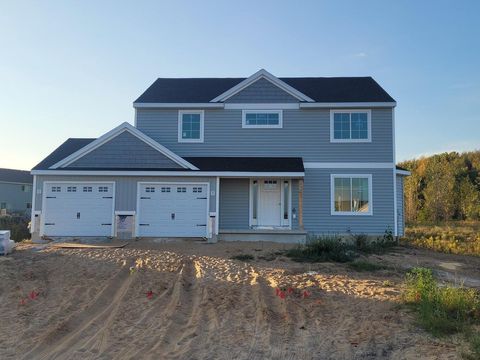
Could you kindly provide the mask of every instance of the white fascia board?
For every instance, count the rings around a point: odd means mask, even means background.
[[[190,108],[223,108],[225,104],[221,103],[133,103],[133,107],[136,109],[141,108],[176,108],[174,109],[183,108],[187,109]]]
[[[396,169],[396,173],[397,175],[406,176],[410,176],[411,174],[411,172],[409,171]]]
[[[305,176],[305,172],[245,172],[223,171],[216,172],[198,171],[131,171],[95,170],[33,170],[31,174],[38,175],[66,175],[70,176],[74,175],[83,176],[174,176],[197,177],[248,177],[281,177],[300,178]]]
[[[314,100],[292,87],[273,75],[267,71],[263,69],[261,69],[249,77],[220,95],[210,101],[213,102],[211,103],[224,101],[231,97],[255,82],[260,79],[263,78],[269,81],[284,91],[288,93],[301,101],[314,102]]]
[[[359,162],[330,162],[332,163],[324,162],[304,162],[304,168],[307,169],[353,169],[357,168],[372,169],[391,169],[394,167],[394,163],[382,162],[370,162],[372,163],[366,162],[363,163]]]
[[[295,109],[299,109],[299,103],[226,103],[223,107],[227,110],[282,110]]]
[[[103,135],[77,151],[51,166],[50,169],[57,169],[68,165],[86,155],[120,134],[125,131],[127,131],[141,140],[162,154],[186,169],[195,170],[199,170],[196,167],[146,135],[128,123],[125,122]]]
[[[329,103],[315,102],[309,103],[299,103],[300,108],[369,108],[390,107],[395,107],[397,102],[333,102]]]

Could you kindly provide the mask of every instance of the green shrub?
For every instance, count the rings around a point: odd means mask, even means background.
[[[238,254],[240,255],[235,255],[230,258],[232,259],[242,261],[249,261],[254,260],[254,256],[250,254]]]
[[[309,236],[305,245],[301,245],[293,249],[287,250],[286,255],[295,261],[302,262],[313,262],[328,261],[345,262],[352,261],[357,255],[354,250],[354,246],[344,243],[339,237],[328,235],[326,236]]]
[[[403,295],[405,302],[413,306],[417,311],[419,323],[428,331],[437,336],[450,334],[465,330],[471,324],[480,321],[480,300],[479,293],[475,290],[461,287],[445,286],[439,286],[433,276],[432,270],[424,268],[414,268],[406,274],[406,287]]]
[[[0,219],[0,230],[10,230],[10,238],[16,242],[21,241],[26,239],[30,239],[31,236],[29,231],[28,226],[29,219],[23,216],[2,216]]]

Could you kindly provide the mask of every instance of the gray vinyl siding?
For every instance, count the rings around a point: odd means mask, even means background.
[[[180,168],[182,167],[159,152],[129,132],[125,131],[93,151],[80,158],[69,166],[75,168],[159,168],[163,169]]]
[[[220,209],[219,226],[220,230],[236,230],[249,229],[249,179],[220,179]]]
[[[224,102],[231,103],[290,103],[299,102],[296,98],[281,89],[269,81],[263,78],[261,78],[241,91],[228,99]]]
[[[403,176],[398,175],[396,176],[397,182],[396,188],[397,192],[397,212],[398,236],[403,236],[404,234],[405,223],[404,216],[404,197],[403,180]]]
[[[209,211],[215,212],[216,200],[215,195],[212,195],[212,190],[216,195],[216,178],[212,177],[157,177],[111,176],[37,176],[37,189],[40,189],[41,194],[36,193],[35,206],[35,210],[41,211],[42,207],[43,189],[43,183],[46,181],[107,181],[115,181],[115,211],[136,211],[137,189],[137,182],[188,182],[192,183],[201,182],[208,182],[210,186]]]
[[[269,129],[260,129],[242,128],[242,110],[205,109],[204,143],[178,143],[178,110],[172,109],[137,109],[137,128],[172,151],[181,156],[269,156],[302,157],[304,161],[317,162],[393,162],[392,129],[392,108],[374,108],[372,112],[372,141],[368,143],[330,143],[330,109],[311,109],[283,110],[283,128]]]
[[[30,213],[30,209],[27,209],[27,203],[32,203],[32,184],[9,183],[5,182],[0,182],[0,203],[6,203],[7,212],[21,212]],[[22,191],[22,185],[31,187],[28,191]]]
[[[326,234],[330,233],[343,234],[348,233],[357,234],[362,233],[374,235],[382,235],[388,227],[392,232],[394,229],[394,214],[393,169],[307,169],[305,177],[304,198],[303,215],[304,213],[304,226],[306,231],[318,234]],[[331,215],[331,193],[330,174],[372,174],[372,205],[373,215]]]

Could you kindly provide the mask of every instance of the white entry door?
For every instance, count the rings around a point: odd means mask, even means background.
[[[46,182],[44,186],[44,198],[42,218],[42,234],[50,236],[113,236],[114,183],[108,182]]]
[[[265,179],[260,181],[260,192],[259,197],[258,226],[281,226],[281,181]]]
[[[138,205],[137,234],[141,237],[208,237],[207,213],[208,209],[208,185],[203,183],[140,183],[138,193]]]

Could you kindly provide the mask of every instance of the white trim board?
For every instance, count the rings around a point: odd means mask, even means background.
[[[192,108],[223,108],[225,104],[221,103],[217,103],[219,104],[213,103],[133,103],[133,106],[135,109],[140,108],[183,108],[187,109]]]
[[[324,102],[326,103],[320,102],[315,102],[311,103],[299,103],[300,108],[362,108],[383,107],[394,107],[397,105],[396,102]]]
[[[314,100],[287,84],[264,69],[261,69],[249,77],[233,87],[211,100],[212,103],[224,101],[233,96],[260,79],[265,79],[269,81],[276,86],[287,93],[301,101],[314,102]]]
[[[376,162],[368,163],[370,162],[331,162],[333,163],[325,162],[304,162],[304,168],[307,169],[353,169],[357,168],[368,169],[391,169],[395,167],[394,163]]]
[[[299,110],[299,103],[226,103],[223,107],[227,110]]]
[[[144,142],[162,154],[186,169],[199,170],[196,167],[146,135],[128,123],[125,122],[103,135],[77,151],[51,166],[50,169],[56,169],[67,166],[77,160],[91,152],[115,137],[126,131]]]
[[[306,174],[303,172],[232,172],[225,171],[221,172],[191,171],[125,171],[103,170],[63,170],[32,170],[32,175],[67,175],[90,176],[174,176],[197,177],[235,177],[239,178],[244,177],[275,177],[298,178],[303,178]]]
[[[327,108],[377,108],[394,107],[398,104],[395,102],[333,102],[329,103],[315,102],[303,102],[299,103],[295,103],[275,104],[282,106],[283,109],[304,109]],[[216,103],[133,103],[133,107],[136,109],[143,108],[154,108],[177,109],[193,109],[198,108],[209,109],[235,109],[244,105],[251,107],[252,104]],[[262,107],[264,104],[256,104],[256,106]]]
[[[396,169],[396,175],[405,176],[410,176],[411,174],[411,172],[406,170],[402,170]]]

